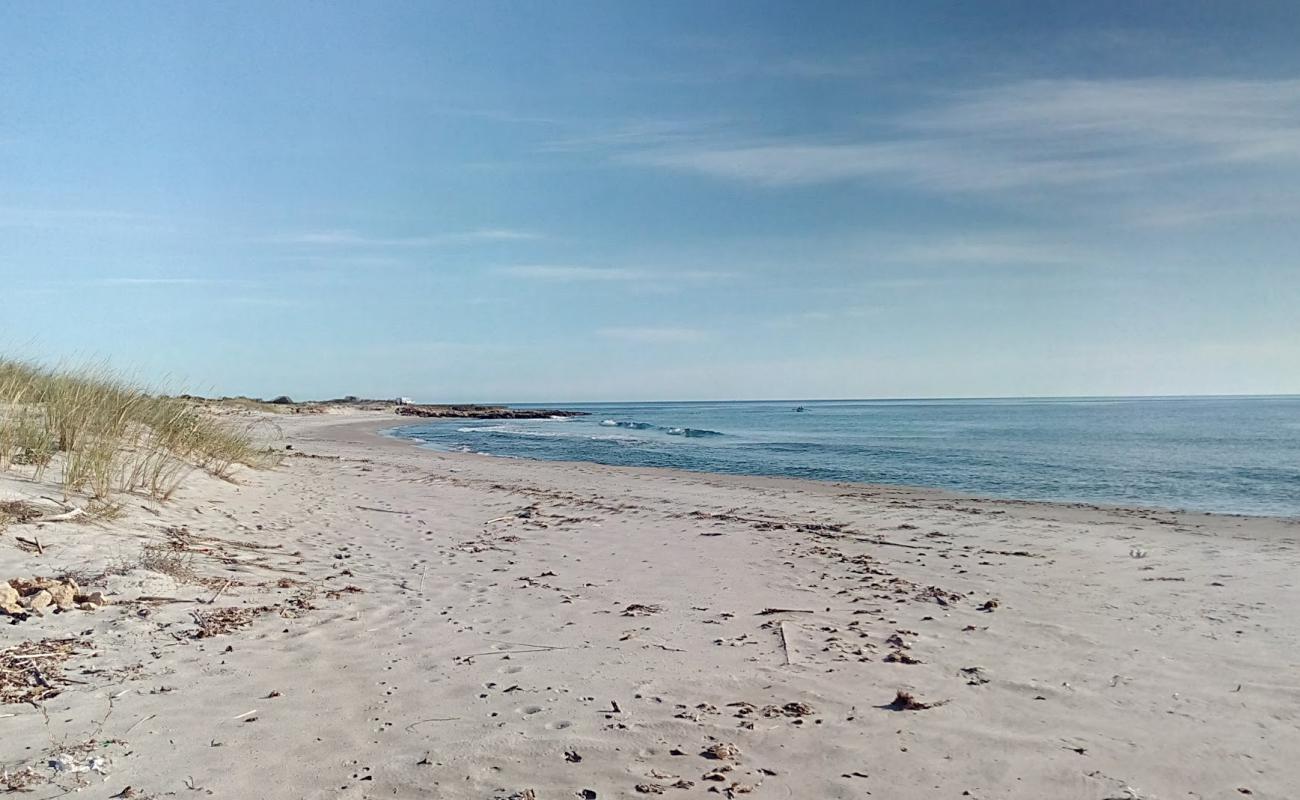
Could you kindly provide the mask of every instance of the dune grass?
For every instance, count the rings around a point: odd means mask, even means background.
[[[252,430],[204,413],[196,404],[185,400],[153,394],[101,367],[53,369],[0,358],[0,471],[25,464],[38,480],[50,475],[62,484],[65,496],[80,492],[107,508],[114,493],[140,493],[161,501],[170,498],[187,474],[197,468],[227,479],[237,463],[253,466],[264,464],[265,453],[256,447]]]

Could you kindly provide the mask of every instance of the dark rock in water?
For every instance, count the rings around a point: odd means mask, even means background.
[[[586,416],[587,412],[564,410],[534,409],[524,409],[495,406],[461,405],[400,405],[395,408],[397,415],[426,418],[518,419],[543,419],[557,417],[567,417]]]

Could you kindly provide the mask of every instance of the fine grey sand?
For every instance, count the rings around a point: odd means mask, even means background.
[[[931,491],[523,461],[431,452],[375,433],[399,423],[390,416],[341,414],[279,418],[287,458],[274,471],[241,471],[236,485],[196,475],[162,508],[134,503],[111,524],[14,523],[0,537],[0,579],[78,572],[112,602],[97,610],[70,610],[0,627],[2,680],[49,699],[0,706],[0,756],[8,780],[45,799],[79,787],[82,797],[617,798],[642,796],[792,798],[1291,798],[1300,793],[1300,602],[1296,521],[969,499]],[[4,477],[0,500],[48,493],[26,481]]]

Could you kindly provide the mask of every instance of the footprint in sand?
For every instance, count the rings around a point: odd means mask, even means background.
[[[549,722],[544,727],[550,730],[564,730],[570,728],[573,723],[567,720],[558,720],[560,721]]]
[[[516,713],[526,716],[530,716],[538,713],[544,710],[542,707],[533,705],[528,706],[524,706],[516,709]]]
[[[512,665],[500,668],[498,671],[502,674],[511,674],[509,675],[517,674],[523,671],[525,667]]]

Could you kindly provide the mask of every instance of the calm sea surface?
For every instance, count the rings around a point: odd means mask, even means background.
[[[1300,397],[1257,398],[1142,398],[729,402],[565,405],[591,416],[562,420],[498,421],[429,421],[394,432],[437,448],[525,458],[586,461],[615,465],[668,467],[713,472],[936,487],[987,496],[1101,503],[1262,515],[1300,516]]]

